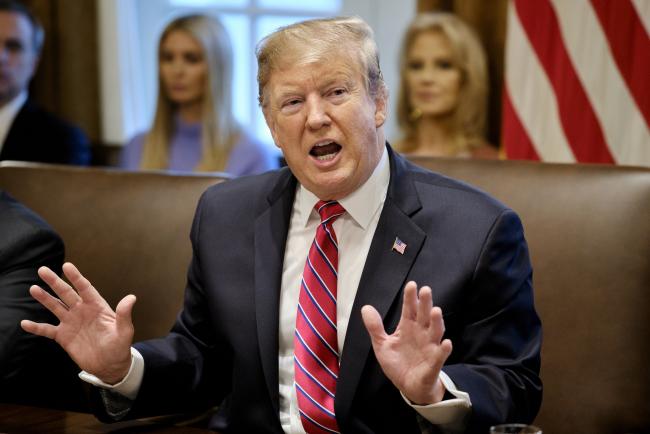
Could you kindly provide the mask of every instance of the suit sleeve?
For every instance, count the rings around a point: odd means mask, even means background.
[[[37,274],[37,269],[41,266],[47,266],[58,272],[60,271],[64,254],[62,240],[52,232],[43,228],[33,228],[32,230],[10,235],[9,244],[2,247],[0,279],[0,365],[0,376],[5,380],[15,375],[20,368],[31,356],[32,348],[37,341],[42,339],[23,331],[19,324],[22,319],[29,319],[33,321],[54,323],[55,318],[35,300],[29,295],[29,287],[34,284],[44,286]]]
[[[59,274],[64,258],[64,247],[59,235],[40,222],[35,223],[31,215],[10,214],[8,218],[2,218],[2,245],[0,249],[0,400],[14,403],[43,406],[80,411],[86,411],[85,394],[77,376],[78,368],[56,342],[24,332],[20,326],[21,319],[57,324],[57,319],[29,295],[29,287],[35,283],[47,289],[36,273],[39,266],[47,266]]]
[[[65,134],[66,136],[65,143],[68,150],[68,155],[67,162],[68,164],[85,166],[90,164],[91,160],[91,149],[89,141],[85,134],[78,127],[69,126]]]
[[[541,324],[535,310],[532,286],[532,270],[522,225],[517,215],[509,209],[499,215],[488,234],[481,251],[467,296],[468,300],[462,313],[464,325],[456,335],[451,336],[454,350],[443,370],[453,381],[460,390],[469,393],[472,404],[472,410],[466,432],[487,432],[489,426],[499,422],[532,422],[541,404],[542,388],[538,373],[540,368]]]

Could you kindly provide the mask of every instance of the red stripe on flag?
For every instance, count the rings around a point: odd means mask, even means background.
[[[643,24],[640,19],[634,6],[630,0],[591,0],[592,5],[609,43],[615,61],[628,87],[646,122],[650,127],[650,39]]]
[[[503,106],[502,111],[503,120],[502,124],[502,142],[505,148],[507,158],[518,160],[524,159],[529,160],[540,160],[540,159],[514,107],[509,96],[507,82],[503,89],[502,102]]]
[[[561,123],[568,141],[578,162],[590,162],[615,163],[607,146],[602,129],[577,75],[563,41],[556,13],[548,0],[531,1],[527,0],[515,0],[516,11],[524,29],[555,91]]]

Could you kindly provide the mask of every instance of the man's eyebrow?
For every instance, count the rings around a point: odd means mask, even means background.
[[[24,44],[22,40],[18,38],[14,37],[8,37],[5,41],[5,45],[23,46]]]
[[[317,88],[322,90],[335,85],[343,85],[349,87],[354,87],[354,81],[350,75],[342,72],[332,77],[326,78],[324,81],[317,84]],[[272,96],[274,99],[281,100],[301,93],[301,86],[302,85],[290,82],[285,83],[281,83],[276,86],[277,92]]]
[[[26,50],[28,45],[19,39],[11,38],[10,39],[6,39],[1,45],[5,47],[5,49],[17,51],[22,51]]]
[[[347,74],[341,73],[336,76],[331,78],[324,82],[319,86],[322,88],[326,88],[336,84],[343,84],[346,86],[351,86],[353,85],[353,81],[351,77]]]
[[[285,85],[287,86],[282,86],[281,85],[282,89],[280,89],[276,95],[276,98],[281,99],[291,96],[295,96],[299,91],[298,86],[290,85]]]

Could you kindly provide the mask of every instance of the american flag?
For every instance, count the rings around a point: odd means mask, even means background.
[[[396,238],[392,247],[392,250],[394,250],[398,252],[403,255],[407,246],[404,242],[397,237]]]
[[[593,162],[650,166],[650,0],[511,0],[509,5],[506,49],[505,82],[503,98],[503,144],[508,158],[563,162]]]

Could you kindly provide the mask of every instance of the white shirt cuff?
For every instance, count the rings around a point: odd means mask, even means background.
[[[123,380],[113,385],[105,383],[95,376],[85,371],[80,371],[79,376],[82,380],[98,387],[118,393],[131,400],[135,399],[141,385],[144,373],[144,360],[142,356],[135,348],[131,347],[131,365],[127,374]]]
[[[432,424],[444,426],[447,425],[461,425],[471,408],[471,401],[468,393],[458,390],[449,376],[441,370],[439,376],[446,390],[456,398],[441,401],[435,404],[427,405],[418,405],[414,404],[400,392],[402,394],[402,398],[424,418]]]

